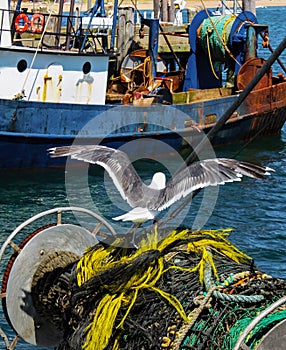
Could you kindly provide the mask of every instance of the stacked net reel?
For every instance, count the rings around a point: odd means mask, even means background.
[[[68,265],[58,278],[42,281],[40,290],[35,286],[33,297],[41,300],[40,309],[63,330],[64,340],[57,350],[78,349],[94,350],[99,349],[218,349],[232,349],[241,333],[251,321],[263,310],[285,295],[286,285],[284,280],[272,277],[257,270],[252,259],[235,247],[227,240],[228,230],[190,232],[188,229],[178,232],[174,231],[161,239],[156,231],[142,240],[138,250],[123,248],[124,238],[119,241],[100,243],[89,249],[77,263]],[[280,307],[261,321],[248,336],[245,342],[252,350],[259,343],[263,335],[276,324],[286,318],[286,308]]]

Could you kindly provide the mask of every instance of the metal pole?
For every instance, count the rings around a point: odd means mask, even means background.
[[[149,42],[148,49],[150,58],[151,56],[152,68],[152,78],[156,77],[157,70],[158,52],[158,46],[159,26],[159,19],[157,18],[153,18],[155,19],[145,20],[148,24],[149,28]]]
[[[71,0],[70,2],[70,6],[69,15],[67,19],[66,34],[67,35],[66,44],[65,50],[70,50],[71,33],[73,17],[74,10],[75,0]]]
[[[118,3],[118,0],[114,0],[113,17],[113,22],[112,29],[111,40],[110,49],[113,50],[114,50],[115,44],[116,29],[117,21]]]
[[[60,0],[58,12],[57,25],[57,30],[56,28],[57,34],[55,40],[55,45],[56,47],[60,47],[61,42],[61,33],[62,19],[64,4],[64,0]]]
[[[105,15],[104,0],[96,0],[94,5],[92,9],[91,9],[89,22],[83,40],[80,50],[80,52],[82,52],[84,48],[86,43],[87,37],[89,35],[89,31],[91,26],[93,17],[94,17],[98,10],[99,9],[100,9],[100,13],[99,11],[100,17],[104,17]]]

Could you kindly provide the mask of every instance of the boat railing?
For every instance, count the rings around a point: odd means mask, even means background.
[[[107,38],[112,28],[112,21],[107,17],[95,17],[91,18],[88,14],[83,16],[79,13],[71,15],[29,11],[25,8],[20,11],[0,9],[0,46],[3,46],[4,37],[10,36],[11,45],[21,46],[33,48],[37,48],[54,49],[58,50],[95,53],[102,52],[106,52],[107,48]],[[7,17],[9,20],[7,24]]]

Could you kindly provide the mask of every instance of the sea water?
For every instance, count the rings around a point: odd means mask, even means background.
[[[206,208],[202,215],[205,229],[228,228],[233,229],[229,237],[230,241],[246,253],[253,257],[257,266],[267,273],[276,277],[286,278],[286,234],[285,230],[286,196],[286,126],[284,126],[280,135],[261,138],[248,145],[238,144],[216,150],[217,156],[230,157],[237,156],[238,159],[259,163],[272,168],[276,171],[265,182],[246,178],[241,182],[220,186],[214,207],[210,211]],[[68,206],[70,202],[66,192],[65,173],[63,169],[39,169],[35,170],[13,170],[0,173],[0,225],[1,229],[0,244],[4,242],[8,236],[19,224],[40,212],[61,206]],[[269,24],[270,42],[274,49],[285,36],[286,28],[285,19],[286,7],[257,8],[258,23]],[[104,175],[102,169],[92,170],[90,177],[90,192],[96,207],[100,209],[100,214],[105,216],[110,220],[112,216],[117,215],[116,208],[104,188]],[[188,212],[183,218],[179,218],[185,226],[193,225],[195,218],[203,200],[203,193],[193,199]],[[142,162],[137,168],[141,176],[145,179],[150,178],[157,165]],[[0,327],[12,338],[14,333],[9,328],[2,312],[0,318]],[[33,346],[20,341],[15,349],[33,349]],[[276,74],[282,70],[276,62],[273,68]],[[281,56],[282,61],[286,64],[286,51]],[[79,191],[79,203],[84,205],[85,199],[80,197]],[[4,349],[4,344],[0,338],[0,349]],[[262,54],[267,58],[268,52]],[[81,186],[79,181],[75,186]]]

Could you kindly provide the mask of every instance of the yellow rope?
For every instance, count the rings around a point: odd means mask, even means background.
[[[152,234],[147,234],[146,239],[142,240],[138,249],[132,255],[114,256],[115,248],[111,247],[106,248],[100,247],[88,249],[77,265],[77,279],[79,286],[83,286],[87,282],[93,277],[97,276],[101,273],[127,264],[132,264],[134,260],[144,253],[155,250],[161,252],[178,242],[182,243],[177,249],[186,251],[191,254],[193,253],[201,256],[199,263],[195,266],[188,269],[173,265],[165,269],[166,256],[163,254],[150,262],[144,269],[135,269],[133,274],[128,281],[125,280],[122,284],[116,287],[116,291],[106,293],[99,302],[95,309],[91,322],[86,329],[86,339],[83,350],[103,350],[108,344],[113,333],[114,329],[122,329],[126,319],[131,311],[137,299],[140,290],[147,289],[158,294],[174,307],[184,322],[187,324],[192,320],[187,316],[181,303],[175,296],[160,289],[157,284],[161,278],[170,268],[183,269],[191,273],[198,270],[200,281],[203,284],[205,267],[208,264],[212,269],[217,279],[218,279],[216,267],[212,257],[211,249],[218,254],[222,254],[239,263],[248,259],[248,256],[240,251],[226,240],[226,237],[231,230],[211,230],[192,232],[188,230],[184,230],[179,232],[173,231],[168,236],[161,240],[156,228]],[[121,308],[126,309],[120,321],[116,324],[118,313]],[[115,339],[113,346],[114,350],[118,349],[119,345],[119,339]],[[112,291],[106,285],[106,291]],[[187,242],[190,238],[193,242]]]
[[[150,81],[152,78],[152,64],[151,57],[149,56],[147,56],[144,60],[143,72],[144,86],[145,87],[147,88],[150,84],[151,83]]]
[[[207,47],[208,51],[209,61],[211,68],[213,74],[218,81],[219,79],[219,78],[216,73],[214,69],[212,60],[211,55],[211,53],[209,41],[209,37],[208,33],[210,32],[207,32]]]
[[[87,335],[85,344],[83,346],[83,350],[103,350],[108,344],[109,340],[112,335],[113,329],[113,325],[115,321],[116,317],[121,305],[123,297],[123,294],[116,296],[107,294],[103,297],[98,306],[92,322],[86,329]]]
[[[228,38],[226,37],[227,33],[227,26],[232,22],[234,18],[235,18],[237,17],[233,15],[229,17],[224,23],[222,34],[222,39],[225,46],[227,43]]]

